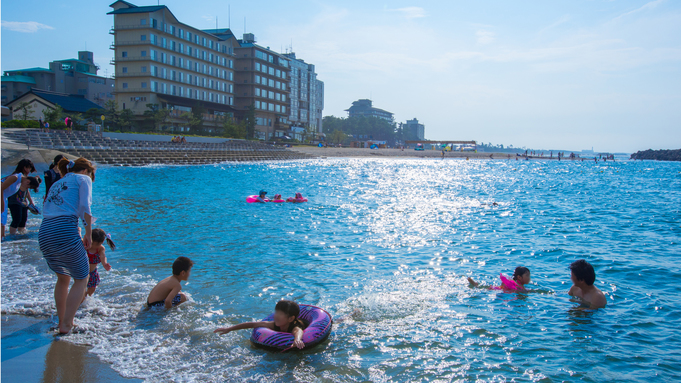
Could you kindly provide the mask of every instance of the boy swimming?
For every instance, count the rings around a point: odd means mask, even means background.
[[[571,274],[571,278],[573,285],[568,292],[569,295],[579,297],[587,307],[591,309],[604,308],[607,302],[606,298],[603,292],[593,285],[596,278],[593,266],[583,259],[573,262],[569,267]]]
[[[176,259],[172,265],[173,275],[166,278],[159,282],[151,291],[147,299],[147,307],[162,307],[169,308],[181,304],[187,300],[186,295],[180,292],[182,288],[180,282],[188,280],[194,262],[187,257],[181,256]]]

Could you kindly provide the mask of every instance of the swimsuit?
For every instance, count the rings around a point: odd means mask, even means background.
[[[156,301],[151,303],[147,302],[147,306],[150,307],[164,307],[165,305],[165,300],[159,300],[161,301]],[[181,303],[181,294],[177,294],[173,299],[172,302],[172,306],[175,306]]]
[[[89,273],[89,278],[87,286],[89,288],[97,287],[100,283],[100,279],[99,274],[97,268]],[[98,253],[92,254],[87,252],[89,264],[97,264],[101,263],[100,255]]]
[[[293,322],[289,324],[288,331],[282,331],[279,327],[275,325],[274,327],[274,331],[292,333],[293,329],[296,327],[302,328],[300,329],[304,331],[307,326],[307,324],[304,320],[300,319],[297,319],[293,321]]]

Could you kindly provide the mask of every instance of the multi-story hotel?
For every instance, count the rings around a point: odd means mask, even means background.
[[[171,110],[170,117],[160,128],[184,133],[189,130],[188,119],[182,116],[198,107],[203,111],[204,129],[209,133],[222,124],[223,116],[230,116],[242,122],[254,107],[256,137],[263,139],[295,135],[296,131],[291,125],[301,128],[312,127],[314,131],[321,132],[323,101],[323,83],[317,80],[314,66],[257,44],[253,34],[247,33],[239,41],[229,29],[198,30],[178,21],[166,6],[136,6],[128,2],[120,0],[111,5],[115,23],[112,29],[115,72],[115,96],[120,108],[130,109],[138,116],[148,110],[148,104]],[[292,65],[295,65],[295,90],[291,88]],[[291,94],[295,91],[295,111],[291,107],[292,103]]]
[[[324,105],[323,91],[324,87],[324,83],[317,79],[317,75],[315,72],[315,66],[307,63],[301,59],[297,59],[295,53],[288,53],[284,55],[291,60],[290,100],[290,112],[289,119],[293,125],[292,130],[295,131],[300,130],[313,132],[318,134],[322,132],[322,112]]]
[[[352,106],[346,110],[349,114],[349,118],[363,116],[370,117],[374,117],[382,119],[392,123],[394,122],[393,113],[377,108],[373,107],[372,100],[366,99],[361,99],[356,101],[352,102]]]
[[[246,33],[239,42],[239,46],[235,48],[236,58],[235,90],[237,118],[243,118],[252,104],[255,108],[256,130],[259,138],[268,139],[285,134],[290,131],[290,123],[288,119],[290,103],[290,60],[284,56],[269,49],[256,44],[254,34]]]
[[[188,130],[188,119],[182,116],[198,106],[203,112],[204,129],[209,132],[221,124],[220,116],[233,116],[235,111],[234,82],[235,48],[239,46],[237,39],[227,30],[202,31],[181,23],[166,6],[136,6],[128,2],[120,0],[112,4],[113,11],[108,13],[114,15],[114,25],[110,32],[115,38],[111,47],[114,51],[115,79],[114,93],[119,107],[132,110],[138,116],[148,110],[147,103],[171,110],[169,119],[163,123],[165,129],[182,132]]]

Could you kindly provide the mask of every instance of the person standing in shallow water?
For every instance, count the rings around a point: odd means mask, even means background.
[[[86,291],[90,269],[86,249],[92,245],[92,230],[93,218],[91,213],[92,183],[95,178],[95,169],[89,160],[82,158],[72,161],[64,158],[59,161],[58,166],[63,177],[52,185],[44,204],[43,218],[38,237],[40,249],[49,267],[58,276],[54,292],[55,304],[59,321],[59,334],[68,334],[74,327],[73,319]],[[79,219],[83,220],[85,227],[85,234],[81,240],[78,224]],[[69,292],[71,278],[75,280]]]
[[[36,170],[31,160],[27,159],[22,159],[17,165],[12,175],[6,177],[2,179],[1,193],[2,195],[2,237],[4,240],[5,234],[5,227],[7,223],[8,207],[8,197],[17,193],[21,185],[22,177],[26,177],[30,174],[35,172]]]

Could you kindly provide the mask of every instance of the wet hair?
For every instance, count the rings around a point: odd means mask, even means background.
[[[530,271],[528,268],[520,266],[517,266],[513,274],[513,280],[517,280],[520,276],[521,277],[527,273],[531,272]]]
[[[53,169],[54,167],[58,166],[59,161],[63,158],[67,158],[64,155],[60,154],[56,156],[55,157],[52,164],[50,164],[49,169]]]
[[[592,286],[596,278],[594,269],[592,265],[582,258],[581,260],[574,261],[574,262],[570,264],[569,268],[574,275],[576,279],[585,282],[588,286]]]
[[[29,159],[23,159],[21,160],[20,160],[12,174],[23,173],[24,168],[29,167],[31,168],[31,173],[36,172],[35,166],[34,166],[33,162]]]
[[[288,300],[282,300],[277,303],[275,307],[275,311],[280,311],[286,314],[287,317],[294,316],[296,320],[300,313],[300,309],[299,305],[295,302]]]
[[[24,178],[30,181],[29,186],[28,188],[33,190],[33,191],[37,193],[39,187],[42,182],[41,178],[37,176],[30,176]]]
[[[182,271],[189,271],[194,264],[194,262],[192,261],[187,257],[182,256],[177,258],[174,262],[172,266],[173,275],[180,275]]]
[[[90,161],[82,157],[75,160],[76,161],[71,161],[66,158],[61,159],[58,164],[58,168],[60,172],[64,177],[68,172],[75,173],[79,172],[83,170],[87,170],[92,173],[90,176],[93,181],[95,180],[95,168]],[[70,166],[71,162],[74,164]]]
[[[111,236],[106,234],[104,230],[98,228],[93,230],[92,231],[92,241],[94,242],[103,243],[106,241],[112,251],[115,251],[116,247],[115,243],[111,240]]]

